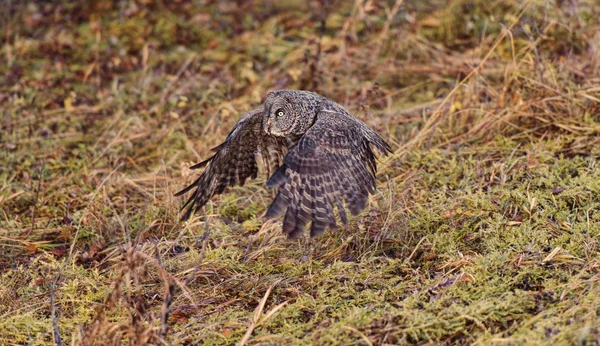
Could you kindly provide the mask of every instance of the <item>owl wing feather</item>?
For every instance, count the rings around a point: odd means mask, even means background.
[[[257,157],[261,156],[266,167],[268,175],[279,167],[289,144],[285,139],[269,135],[263,131],[262,122],[264,109],[260,108],[246,113],[240,118],[223,143],[212,149],[215,155],[189,168],[196,169],[206,167],[198,179],[188,186],[175,194],[175,196],[180,196],[192,190],[196,189],[182,207],[182,210],[188,207],[181,217],[182,222],[189,219],[192,213],[205,205],[212,196],[223,193],[227,187],[238,185],[243,186],[248,178],[255,179],[258,173]]]
[[[336,217],[334,212],[336,208],[343,224],[348,223],[344,204],[353,215],[359,214],[366,206],[369,194],[375,191],[376,158],[372,148],[376,148],[381,154],[385,155],[392,150],[385,141],[365,124],[347,114],[328,111],[321,111],[317,116],[317,120],[285,156],[283,165],[276,170],[266,184],[271,187],[278,187],[277,195],[265,214],[265,218],[272,218],[284,212],[283,231],[291,237],[300,236],[310,220],[311,224],[310,236],[320,235],[329,227],[336,228]]]

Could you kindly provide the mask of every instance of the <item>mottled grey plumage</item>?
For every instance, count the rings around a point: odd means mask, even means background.
[[[278,193],[264,216],[271,219],[285,212],[282,230],[292,238],[301,235],[307,224],[311,221],[311,236],[322,234],[327,227],[336,227],[335,208],[343,224],[347,223],[346,206],[354,216],[365,208],[369,196],[375,189],[376,160],[372,147],[384,155],[391,151],[390,146],[378,135],[364,123],[347,112],[342,106],[316,93],[294,90],[279,90],[268,94],[263,108],[251,111],[243,115],[222,144],[213,149],[215,153],[212,157],[192,167],[193,169],[208,166],[196,181],[175,195],[182,195],[196,187],[196,190],[182,207],[187,209],[181,220],[187,220],[193,211],[203,206],[212,196],[222,193],[228,186],[243,185],[248,177],[255,178],[258,172],[257,157],[261,156],[270,176],[266,186],[278,188]]]

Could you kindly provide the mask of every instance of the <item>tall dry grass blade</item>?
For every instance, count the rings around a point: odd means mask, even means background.
[[[246,332],[238,344],[238,346],[244,346],[248,341],[252,334],[254,330],[257,326],[261,315],[267,300],[270,295],[272,290],[281,280],[278,280],[269,287],[260,301],[253,314]],[[274,309],[273,313],[280,309],[284,305],[283,303]],[[268,314],[269,316],[273,314]]]

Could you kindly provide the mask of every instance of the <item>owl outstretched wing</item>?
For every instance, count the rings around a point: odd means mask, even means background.
[[[179,197],[195,188],[194,192],[181,208],[187,208],[181,217],[182,221],[188,220],[193,211],[198,209],[205,205],[212,196],[223,193],[226,187],[238,185],[244,185],[248,178],[255,179],[258,173],[257,157],[261,155],[269,175],[281,164],[284,155],[287,150],[288,144],[285,138],[271,136],[264,132],[262,126],[263,113],[264,109],[260,108],[246,113],[240,118],[223,143],[212,149],[215,154],[206,160],[191,167],[193,169],[206,168],[197,180],[182,190],[174,195]]]
[[[385,155],[391,151],[390,146],[378,135],[361,121],[346,114],[324,110],[319,113],[314,124],[290,150],[285,156],[283,165],[276,170],[266,184],[271,187],[278,187],[278,194],[265,214],[265,218],[272,218],[284,212],[283,231],[291,237],[300,236],[310,220],[311,224],[310,235],[315,236],[323,233],[327,227],[336,228],[335,208],[343,224],[347,224],[346,206],[354,216],[358,214],[366,207],[369,194],[373,193],[376,186],[376,159],[373,148]]]

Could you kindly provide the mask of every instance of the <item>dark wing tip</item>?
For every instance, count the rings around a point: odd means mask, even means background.
[[[208,163],[214,159],[214,155],[209,158],[201,162],[190,167],[190,169],[199,169],[205,167]]]
[[[191,215],[194,210],[194,203],[192,203],[182,215],[180,218],[180,222],[184,222],[188,220],[191,216]],[[191,198],[193,198],[192,196]],[[187,202],[186,203],[187,205]]]
[[[197,192],[191,195],[182,206],[181,205],[180,211],[185,209],[185,212],[181,215],[180,220],[182,222],[187,221],[191,216],[191,215],[196,208],[195,209],[197,198]],[[197,181],[192,184],[176,194],[174,195],[176,196],[180,196],[180,195],[185,193],[191,189],[198,186]]]
[[[210,188],[215,184],[213,183],[214,175],[210,168],[204,171],[194,182],[182,190],[176,193],[175,196],[180,196],[190,191],[195,188],[196,189],[190,196],[182,206],[180,210],[186,210],[179,220],[184,221],[188,220],[193,212],[204,206],[215,193],[214,187]]]
[[[175,193],[174,196],[177,197],[181,196],[185,194],[194,188],[198,186],[199,179],[196,180],[196,181],[183,189]],[[185,203],[189,203],[189,201]]]
[[[384,140],[382,140],[385,150],[386,151],[382,153],[385,155],[387,155],[389,153],[393,153],[393,151],[390,145]]]
[[[391,153],[393,153],[393,151],[390,145],[382,138],[378,135],[377,136],[377,140],[373,142],[371,142],[378,150],[382,155],[386,156]]]

